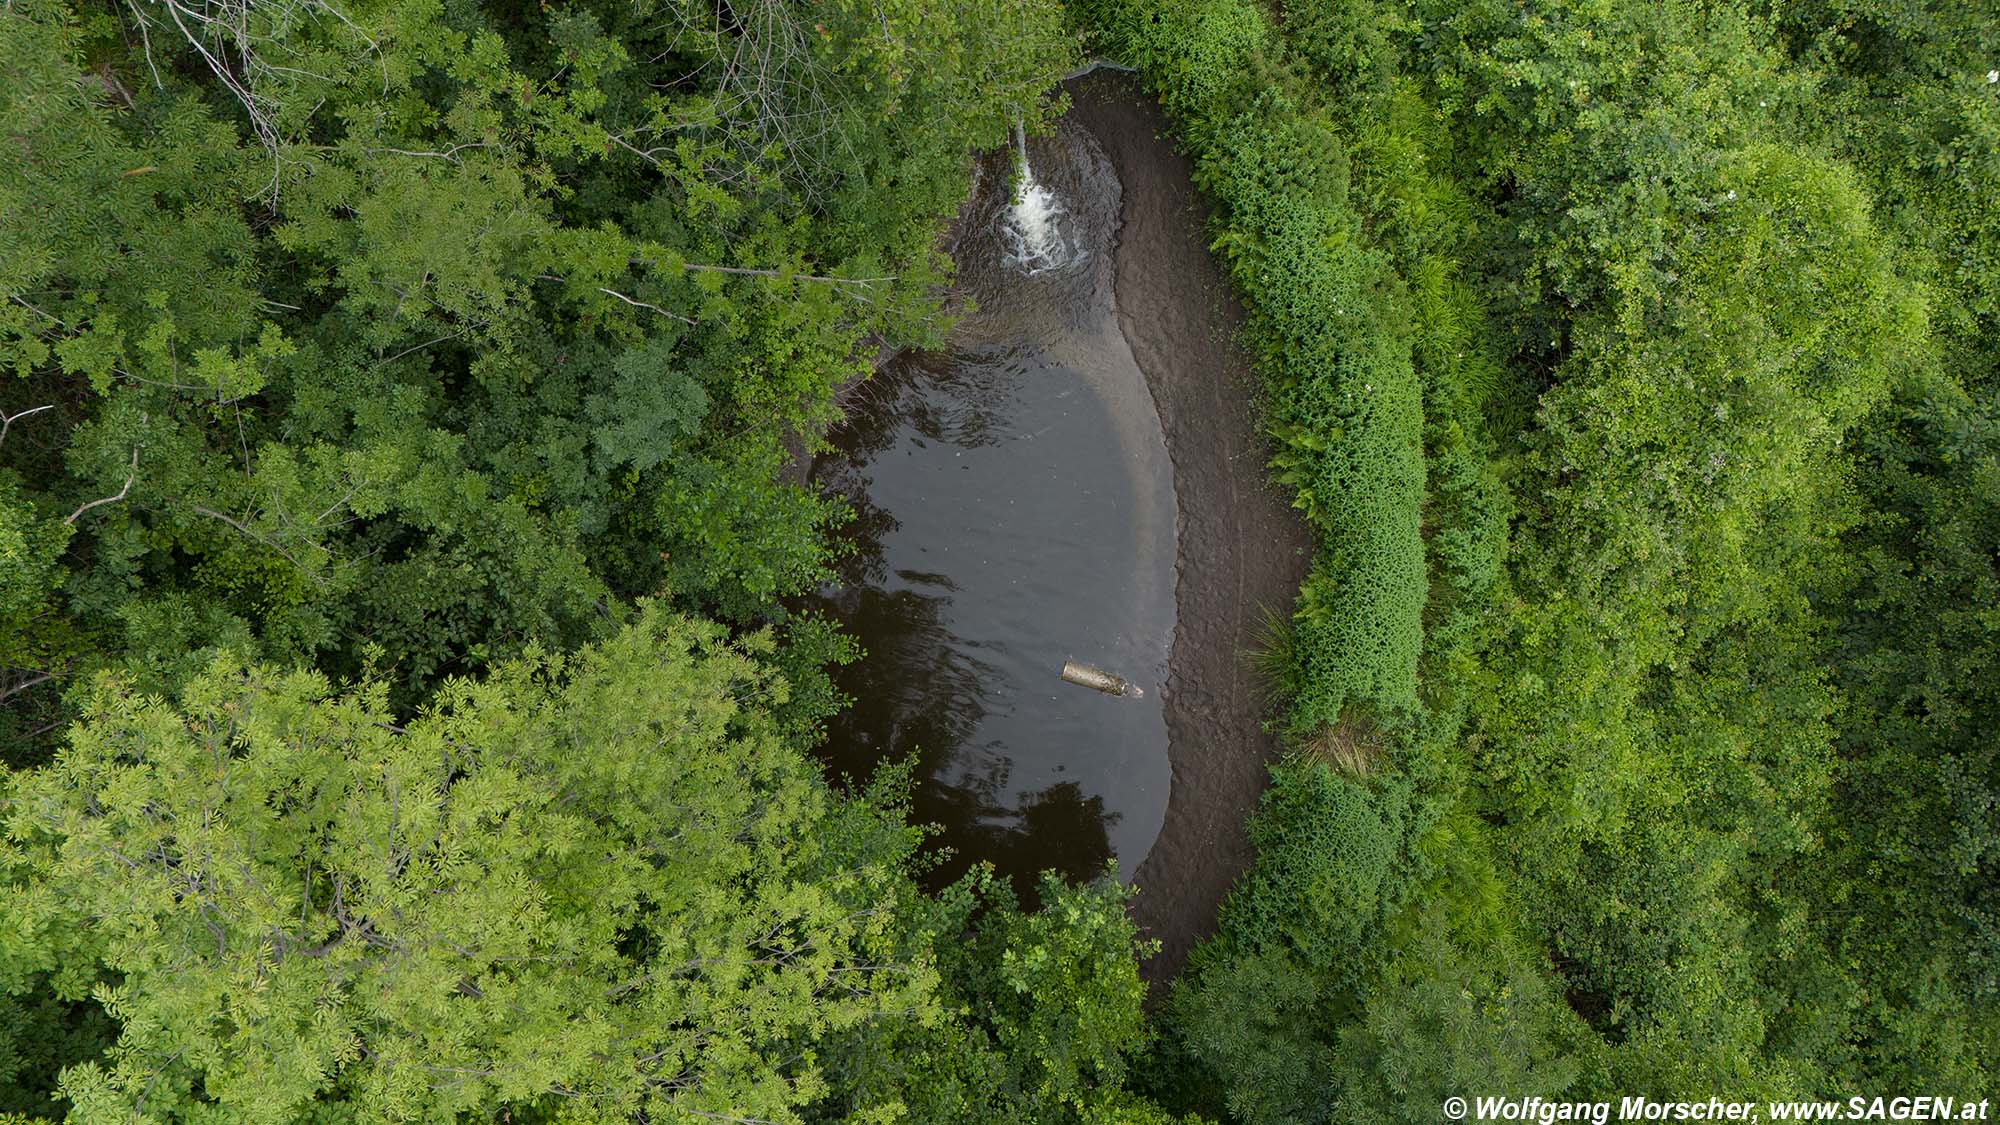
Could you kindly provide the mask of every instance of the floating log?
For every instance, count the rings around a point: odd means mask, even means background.
[[[1067,661],[1063,667],[1060,677],[1065,681],[1090,688],[1110,695],[1139,697],[1144,695],[1142,689],[1117,675],[1073,661]]]

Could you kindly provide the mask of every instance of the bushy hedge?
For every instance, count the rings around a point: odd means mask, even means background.
[[[1413,362],[1405,293],[1385,253],[1370,246],[1348,198],[1348,159],[1334,131],[1271,47],[1271,33],[1257,7],[1234,0],[1189,0],[1159,5],[1105,0],[1075,5],[1108,53],[1139,66],[1175,119],[1196,160],[1196,183],[1221,205],[1215,241],[1249,307],[1248,341],[1267,388],[1268,427],[1277,445],[1273,467],[1316,532],[1318,552],[1294,616],[1287,730],[1297,736],[1338,721],[1350,704],[1386,716],[1415,709],[1426,585],[1421,513],[1424,498],[1423,401]]]

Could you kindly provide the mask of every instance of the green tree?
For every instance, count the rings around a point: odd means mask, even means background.
[[[1897,236],[1905,263],[1930,289],[1934,353],[1857,434],[1861,518],[1845,539],[1855,582],[1834,605],[1834,674],[1848,704],[1836,718],[1840,745],[1825,857],[1795,874],[1820,889],[1829,907],[1814,921],[1828,964],[1851,967],[1873,1001],[1853,1012],[1853,1047],[1839,1058],[1845,1082],[1991,1084],[1991,1058],[2000,1057],[2000,975],[1999,822],[2000,767],[1989,736],[2000,707],[1988,670],[2000,645],[1993,560],[2000,557],[2000,524],[1996,520],[2000,345],[2000,213],[1991,203],[2000,181],[2000,91],[1991,67],[2000,50],[2000,20],[1984,9],[1950,4],[1808,3],[1773,6],[1780,29],[1796,60],[1822,80],[1809,120],[1863,174],[1874,192],[1877,221]],[[1804,1040],[1840,1018],[1826,1014],[1791,1031]]]
[[[321,677],[217,660],[174,706],[106,677],[55,764],[17,779],[8,823],[25,879],[8,890],[9,970],[52,972],[61,995],[94,998],[121,1026],[107,1057],[66,1071],[62,1089],[83,1121],[131,1111],[176,1120],[209,1105],[239,1121],[293,1121],[327,1098],[362,1120],[409,1119],[511,1108],[566,1120],[668,1119],[710,1110],[783,1120],[824,1092],[810,1045],[822,1035],[882,1018],[936,1018],[934,965],[896,956],[892,940],[911,835],[888,820],[837,807],[808,762],[780,742],[763,710],[787,689],[717,629],[648,609],[639,625],[570,658],[534,655],[480,683],[454,681],[420,720],[393,723],[380,688],[336,695]]]
[[[56,730],[62,688],[108,662],[131,658],[167,673],[189,649],[253,638],[262,655],[351,676],[374,664],[405,711],[441,681],[542,643],[563,648],[607,633],[636,595],[662,595],[745,624],[824,578],[824,533],[840,509],[778,478],[793,436],[815,441],[839,384],[863,376],[880,339],[936,340],[946,262],[934,236],[968,185],[967,149],[1000,142],[1018,111],[1033,125],[1072,53],[1053,4],[947,3],[833,10],[774,0],[732,19],[695,3],[540,10],[387,2],[344,5],[309,19],[280,1],[232,8],[242,19],[198,19],[176,0],[90,12],[42,0],[6,10],[0,122],[23,156],[0,171],[0,359],[13,373],[0,398],[12,426],[0,453],[1,610],[25,625],[2,653],[18,729]]]
[[[1976,601],[1982,519],[1947,520],[1945,497],[1977,487],[1978,468],[1939,486],[1935,508],[1878,523],[1868,509],[1877,412],[1921,383],[1935,347],[1924,265],[1877,206],[1867,165],[1823,138],[1811,107],[1824,78],[1789,58],[1772,22],[1738,5],[1445,1],[1286,12],[1281,26],[1230,0],[1083,5],[1107,45],[1151,71],[1224,208],[1216,245],[1232,257],[1255,324],[1339,325],[1324,353],[1309,330],[1258,336],[1275,410],[1281,479],[1340,512],[1286,643],[1291,697],[1322,721],[1350,721],[1299,750],[1346,761],[1348,794],[1280,770],[1269,805],[1323,810],[1258,833],[1259,858],[1171,1006],[1160,1068],[1203,1072],[1239,1118],[1277,1121],[1379,1117],[1474,1080],[1536,1092],[1772,1093],[1838,1089],[1843,1076],[1920,1073],[1913,1063],[1850,1065],[1909,1053],[1962,1076],[1983,1035],[1960,1000],[1936,1003],[1953,966],[1980,965],[1982,845],[1985,830],[1988,757],[1934,747],[1890,791],[1954,793],[1926,847],[1859,804],[1876,773],[1842,768],[1842,614],[1858,530],[1892,550],[1865,566],[1880,590],[1905,589],[1920,557],[1953,558],[1952,597]],[[1928,861],[1906,869],[1943,893],[1956,945],[1905,976],[1852,967],[1882,954],[1839,904],[1898,854],[1966,864],[1957,883]],[[1340,711],[1381,702],[1326,637],[1377,638],[1368,660],[1397,653],[1402,715],[1371,730]],[[1882,20],[1907,42],[1973,44],[1982,19],[1902,14]],[[1925,64],[1957,84],[1949,167],[1984,166],[1963,72]],[[1302,386],[1351,395],[1356,379],[1419,397],[1422,411],[1386,412],[1394,395],[1348,410],[1338,396],[1300,410]],[[1402,575],[1421,557],[1428,590],[1392,601],[1368,561],[1394,558]],[[1381,438],[1417,433],[1426,459],[1414,488],[1394,469]],[[1342,544],[1391,543],[1414,499],[1422,551],[1358,554]],[[1342,218],[1288,244],[1274,219],[1313,211]],[[1407,658],[1393,634],[1420,606],[1423,652]],[[1974,710],[1984,695],[1946,672],[1929,683]],[[1901,454],[1924,482],[1903,496],[1932,491],[1931,455],[1912,445]],[[1847,868],[1829,863],[1829,845],[1853,835]],[[1168,1100],[1213,1106],[1193,1080]],[[1855,1020],[1891,979],[1897,1000]],[[1966,611],[1953,636],[1971,643],[1980,611]],[[1282,268],[1244,271],[1280,247]],[[1402,906],[1432,891],[1471,898]],[[1980,455],[1959,430],[1953,458]]]
[[[73,1119],[410,1120],[469,1113],[557,1121],[804,1119],[841,1104],[869,1119],[929,1119],[945,1094],[918,1078],[969,1074],[976,1102],[1054,1122],[1117,1098],[1122,1055],[1141,1039],[1135,948],[1118,889],[1050,886],[1047,910],[1023,914],[989,874],[933,904],[905,872],[918,837],[889,810],[831,794],[811,762],[786,745],[769,713],[790,688],[721,629],[648,607],[636,625],[567,657],[533,652],[478,682],[451,680],[420,718],[396,724],[379,686],[339,693],[314,672],[280,672],[221,656],[172,704],[105,675],[55,763],[12,780],[0,979],[17,994],[46,979],[63,1002],[92,1001],[117,1022],[116,1044],[61,1076]],[[844,1062],[855,1054],[899,1060],[881,1071]],[[1015,1075],[1002,1090],[983,1085],[994,1070]]]

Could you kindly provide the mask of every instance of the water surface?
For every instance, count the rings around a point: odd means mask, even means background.
[[[819,599],[864,645],[868,655],[836,676],[855,704],[832,723],[825,756],[836,771],[865,778],[878,762],[915,756],[918,781],[913,820],[940,825],[939,844],[955,851],[942,876],[984,859],[1017,878],[1051,867],[1077,879],[1096,875],[1114,855],[1128,879],[1159,833],[1171,784],[1161,699],[1174,622],[1175,495],[1158,414],[1118,322],[1112,282],[1121,187],[1110,163],[1090,133],[1064,122],[1054,136],[1027,142],[1043,213],[1025,216],[1011,187],[1009,153],[985,160],[957,248],[958,295],[974,303],[941,352],[899,355],[870,382],[813,473],[822,487],[844,494],[857,511],[839,583]],[[1141,697],[1113,698],[1060,680],[1060,669],[1071,658],[1120,674],[1144,691]],[[1054,241],[1037,248],[1023,242],[1039,232]]]

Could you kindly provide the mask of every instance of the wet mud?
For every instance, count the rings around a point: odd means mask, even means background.
[[[1070,81],[1071,119],[1090,131],[1111,160],[1123,188],[1114,277],[1119,321],[1155,400],[1172,466],[1178,511],[1174,640],[1164,694],[1172,782],[1162,830],[1132,877],[1139,890],[1131,911],[1143,935],[1161,941],[1161,951],[1144,969],[1157,982],[1177,973],[1194,945],[1212,930],[1216,909],[1253,857],[1244,824],[1265,787],[1278,746],[1261,725],[1267,711],[1259,683],[1245,657],[1258,643],[1263,610],[1287,614],[1308,566],[1310,541],[1304,524],[1267,479],[1268,450],[1257,416],[1258,381],[1236,339],[1244,314],[1218,264],[1207,250],[1209,209],[1191,184],[1189,160],[1172,148],[1163,114],[1128,76],[1101,71]]]

